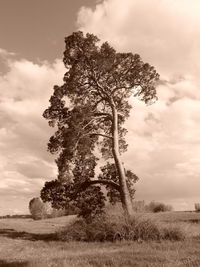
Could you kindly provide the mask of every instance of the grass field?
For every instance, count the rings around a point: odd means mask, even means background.
[[[122,266],[153,266],[158,267],[173,266],[200,266],[200,214],[192,212],[167,212],[169,213],[147,214],[138,214],[138,216],[149,216],[166,224],[176,224],[183,228],[186,232],[187,236],[186,240],[177,242],[164,241],[158,242],[153,241],[149,242],[134,242],[126,241],[111,243],[64,242],[56,240],[56,231],[74,219],[73,216],[62,217],[37,221],[30,219],[0,219],[0,266],[15,267],[21,266],[40,267],[50,266],[52,267],[57,266],[62,267],[66,266],[75,267],[82,266],[86,267],[93,266]]]

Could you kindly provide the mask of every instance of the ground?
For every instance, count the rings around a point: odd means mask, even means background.
[[[89,267],[93,266],[97,267],[106,266],[119,267],[134,266],[165,267],[169,266],[173,267],[178,266],[200,266],[200,214],[193,212],[170,212],[149,215],[140,214],[137,216],[150,216],[165,223],[180,225],[187,233],[187,238],[185,241],[173,242],[168,241],[156,242],[133,242],[127,241],[111,243],[64,242],[56,240],[55,232],[74,219],[74,216],[69,216],[38,221],[34,221],[31,219],[0,219],[0,266],[11,267],[40,267],[53,266],[62,267],[66,266],[75,267]]]

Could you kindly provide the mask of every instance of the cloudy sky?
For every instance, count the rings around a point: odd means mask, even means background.
[[[100,39],[109,41],[120,53],[129,51],[140,54],[143,60],[155,66],[161,77],[161,82],[157,90],[159,100],[154,104],[147,107],[136,99],[130,99],[133,106],[130,118],[127,123],[128,133],[127,138],[129,145],[128,151],[123,157],[126,166],[134,171],[140,178],[137,187],[136,199],[149,201],[154,200],[172,204],[176,210],[192,210],[195,202],[200,202],[200,72],[200,15],[200,0],[109,0],[105,1],[85,0],[68,1],[64,0],[17,0],[0,0],[0,214],[24,213],[28,212],[27,206],[30,199],[39,195],[40,190],[46,180],[56,178],[57,171],[53,156],[46,151],[46,145],[52,132],[47,123],[41,116],[47,105],[54,84],[62,84],[62,78],[65,71],[62,62],[62,55],[64,48],[64,37],[79,29],[85,32],[91,32],[98,35]]]

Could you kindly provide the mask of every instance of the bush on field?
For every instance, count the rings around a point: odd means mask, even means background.
[[[31,214],[33,219],[35,220],[39,220],[44,218],[45,216],[44,203],[39,199],[41,198],[34,198],[30,200],[29,205],[29,210]]]
[[[36,198],[31,199],[29,203],[29,210],[34,220],[38,220],[50,217],[50,215],[52,212],[52,208],[50,204],[51,203],[44,203],[40,198],[36,197]]]
[[[162,239],[166,240],[170,240],[177,241],[184,240],[186,237],[186,235],[184,231],[180,229],[181,228],[175,225],[167,225],[162,228]]]
[[[164,212],[171,211],[173,210],[172,206],[164,204],[165,203],[157,202],[153,202],[155,201],[151,202],[147,205],[146,206],[146,210],[152,212]]]
[[[99,241],[101,242],[106,241],[129,240],[135,241],[144,240],[160,240],[164,239],[169,240],[182,240],[186,237],[180,228],[170,227],[166,226],[164,227],[160,225],[154,221],[146,218],[139,218],[135,217],[131,219],[126,219],[121,216],[107,216],[99,216],[89,223],[87,223],[85,219],[80,219],[73,222],[63,230],[58,233],[58,239],[69,241],[85,241],[90,242]]]
[[[195,210],[196,212],[200,212],[200,203],[195,203]]]

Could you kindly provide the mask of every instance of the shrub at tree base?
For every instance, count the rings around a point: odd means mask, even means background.
[[[153,220],[141,218],[136,217],[131,219],[127,219],[121,216],[117,217],[115,216],[111,217],[107,216],[99,216],[89,223],[82,219],[77,220],[73,222],[62,231],[58,233],[58,238],[65,241],[82,241],[91,242],[98,241],[103,242],[107,241],[128,240],[136,241],[159,240],[174,240],[176,241],[185,239],[185,234],[180,228],[171,226],[162,226]]]

